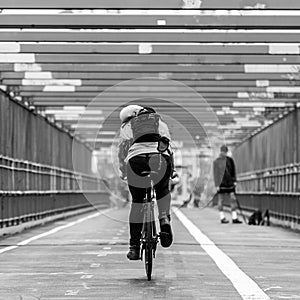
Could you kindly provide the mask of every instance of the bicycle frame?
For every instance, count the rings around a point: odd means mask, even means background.
[[[146,196],[144,200],[143,209],[144,214],[143,221],[142,233],[141,244],[141,260],[143,260],[143,255],[145,252],[145,265],[146,273],[148,280],[151,280],[152,268],[152,262],[155,257],[156,247],[157,249],[158,237],[155,221],[154,204],[154,196],[153,183],[151,179],[151,187],[147,188]]]
[[[152,270],[152,266],[153,258],[155,258],[155,254],[157,246],[159,236],[157,233],[155,221],[154,204],[154,185],[153,181],[151,177],[152,174],[159,174],[154,171],[146,171],[141,173],[145,175],[149,178],[150,187],[146,188],[146,196],[144,200],[143,207],[143,215],[144,213],[143,222],[142,232],[141,239],[141,251],[140,255],[142,261],[144,252],[145,254],[145,265],[146,273],[148,280],[151,280]],[[162,162],[161,154],[168,149],[169,143],[168,141],[162,141],[158,146],[158,150],[160,154],[159,159],[159,170],[160,170]]]

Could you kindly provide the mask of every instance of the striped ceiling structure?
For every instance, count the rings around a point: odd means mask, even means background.
[[[39,112],[51,118],[97,149],[111,145],[119,126],[118,113],[127,102],[144,100],[148,105],[154,105],[159,112],[176,120],[200,146],[207,147],[208,128],[221,129],[229,145],[236,145],[297,105],[300,92],[300,1],[296,0],[150,0],[51,0],[0,0],[0,62],[1,88]],[[172,129],[176,140],[186,142],[184,131],[174,125]],[[95,137],[95,128],[99,128],[99,120],[102,120],[101,129]],[[195,125],[195,118],[201,125]],[[212,112],[217,118],[211,118]]]

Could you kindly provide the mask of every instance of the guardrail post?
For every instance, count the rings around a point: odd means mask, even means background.
[[[11,183],[12,181],[12,190],[15,190],[15,163],[16,162],[12,161],[11,166],[12,170],[11,168],[12,172],[11,174],[12,176],[11,181],[12,179]]]
[[[4,197],[2,193],[0,200],[1,198],[0,202],[1,200],[0,205],[1,209],[0,218],[0,228],[2,228],[4,224],[3,225],[4,213],[4,203],[3,199]]]
[[[56,186],[57,180],[56,175],[57,177],[56,169],[54,169],[53,172],[53,190],[56,190],[57,184]]]

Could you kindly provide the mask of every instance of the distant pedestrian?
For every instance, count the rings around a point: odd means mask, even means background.
[[[226,145],[222,145],[220,149],[220,153],[219,157],[215,160],[213,165],[214,177],[215,186],[216,186],[218,194],[218,207],[220,216],[220,220],[222,224],[229,223],[229,222],[225,217],[223,209],[224,203],[225,198],[229,196],[232,216],[232,223],[237,224],[243,223],[238,219],[236,210],[238,206],[236,196],[235,194],[236,178],[235,164],[233,159],[227,155],[228,149]]]

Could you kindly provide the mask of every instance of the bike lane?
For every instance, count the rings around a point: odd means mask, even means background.
[[[220,224],[217,209],[208,208],[206,209],[183,209],[179,211],[182,213],[219,249],[229,258],[234,262],[239,269],[258,285],[259,288],[271,299],[300,299],[300,289],[299,285],[300,271],[300,245],[299,232],[274,226],[250,226],[246,224]],[[238,278],[240,285],[244,283],[242,276]],[[260,292],[261,296],[255,299],[264,299]],[[205,246],[205,239],[201,241]],[[227,218],[230,219],[229,213]]]
[[[174,244],[169,248],[163,249],[159,244],[153,270],[153,280],[149,283],[146,278],[143,261],[128,261],[126,257],[128,238],[128,227],[127,222],[128,208],[117,210],[113,210],[68,226],[72,222],[76,222],[84,217],[78,217],[57,222],[41,227],[36,228],[0,241],[0,262],[2,267],[0,285],[0,299],[133,299],[242,299],[230,280],[223,274],[211,258],[173,213],[172,218],[174,236]],[[217,213],[213,210],[199,210],[187,209],[182,211],[191,221],[204,231],[216,244],[220,248],[236,262],[243,271],[252,276],[255,267],[244,269],[247,259],[246,251],[241,251],[249,245],[249,240],[234,235],[229,239],[229,232],[240,230],[246,225],[233,225],[243,227],[237,228],[230,224],[225,228],[217,223]],[[3,249],[17,245],[25,241],[29,242],[2,253]],[[255,275],[259,285],[263,282],[261,273]],[[57,232],[54,228],[66,226]],[[239,240],[243,241],[242,245],[236,246]],[[39,239],[31,239],[39,235]],[[51,234],[44,234],[52,230]]]

